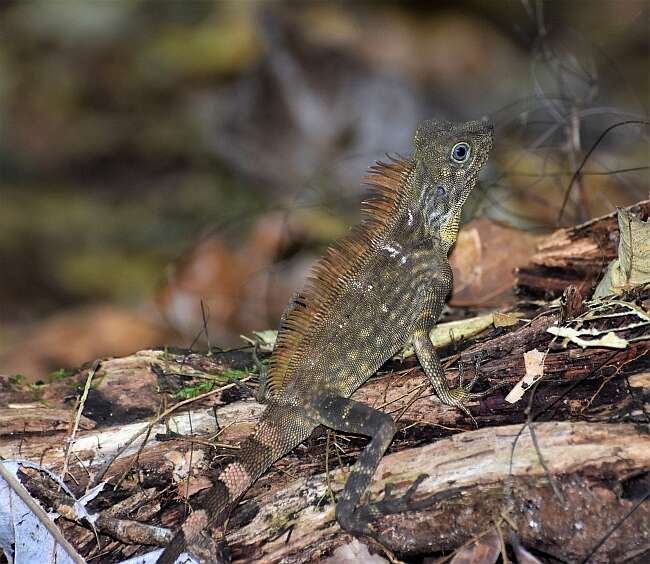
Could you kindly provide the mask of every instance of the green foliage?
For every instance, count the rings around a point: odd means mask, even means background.
[[[58,370],[51,372],[48,376],[46,380],[51,383],[63,380],[73,375],[74,371],[63,369],[65,368],[59,368]]]
[[[248,375],[248,372],[237,370],[225,370],[222,374],[210,376],[208,379],[195,382],[178,390],[174,395],[174,398],[182,400],[192,398],[211,391],[216,387],[221,387],[231,383],[239,381]]]
[[[31,393],[33,401],[37,402],[41,400],[43,395],[44,385],[42,382],[30,383],[24,375],[19,373],[8,376],[8,383],[13,387],[19,390],[32,392]],[[62,369],[52,374],[57,374],[63,371]]]
[[[24,375],[20,374],[17,374],[9,376],[8,381],[10,385],[18,387],[25,385],[26,381],[26,379]]]

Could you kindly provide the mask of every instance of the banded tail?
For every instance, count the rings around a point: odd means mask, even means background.
[[[197,512],[189,517],[177,532],[158,560],[156,564],[173,564],[178,557],[201,531],[215,525],[220,525],[248,490],[278,459],[287,454],[307,438],[317,426],[315,422],[302,413],[298,407],[273,403],[265,410],[254,434],[243,443],[238,459],[227,466],[220,474],[215,484],[206,494],[202,514],[198,519],[192,519]],[[195,527],[193,521],[198,521]]]

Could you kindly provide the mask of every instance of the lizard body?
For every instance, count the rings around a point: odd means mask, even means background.
[[[426,120],[416,131],[413,156],[374,166],[370,173],[371,197],[363,205],[363,221],[345,239],[331,247],[315,267],[305,289],[293,297],[284,315],[267,375],[263,378],[266,407],[254,435],[244,442],[237,460],[226,467],[206,497],[205,510],[192,513],[158,561],[171,564],[189,541],[194,541],[203,527],[221,524],[246,491],[273,463],[308,438],[316,427],[323,425],[339,431],[372,437],[353,467],[335,509],[337,520],[345,530],[370,534],[370,521],[381,514],[376,504],[358,505],[384,452],[392,440],[397,427],[389,415],[349,398],[351,394],[412,338],[417,357],[441,401],[469,413],[464,403],[484,394],[471,394],[471,386],[449,389],[441,364],[428,336],[440,314],[453,281],[447,256],[458,234],[461,209],[476,182],[479,171],[487,159],[492,143],[492,126],[484,122],[452,123]]]

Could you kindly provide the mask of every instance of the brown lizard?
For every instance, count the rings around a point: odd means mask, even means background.
[[[294,296],[284,314],[267,376],[261,377],[267,406],[253,435],[243,443],[237,460],[227,465],[206,497],[205,509],[194,512],[180,528],[158,562],[172,564],[188,542],[194,543],[204,528],[221,524],[249,488],[275,462],[308,438],[319,424],[343,432],[372,437],[350,472],[343,492],[336,505],[336,518],[343,529],[362,534],[371,534],[371,520],[384,513],[405,510],[412,487],[404,498],[384,499],[382,503],[359,505],[383,454],[397,430],[391,416],[350,398],[351,394],[411,339],[422,367],[441,401],[469,413],[465,403],[491,392],[471,393],[472,384],[451,389],[428,334],[438,319],[453,282],[447,254],[457,238],[462,206],[471,192],[492,145],[492,126],[482,120],[458,124],[442,121],[424,121],[415,134],[413,156],[375,165],[368,177],[371,187],[370,198],[363,203],[363,221],[344,239],[331,247],[315,266],[305,289]]]

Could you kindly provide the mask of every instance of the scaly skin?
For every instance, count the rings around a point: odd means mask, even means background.
[[[284,315],[268,373],[264,378],[266,409],[254,435],[243,444],[239,458],[225,468],[208,495],[205,509],[188,518],[158,561],[171,564],[188,543],[195,544],[203,528],[220,524],[253,483],[276,461],[304,441],[319,424],[336,430],[369,436],[371,440],[354,464],[336,508],[336,519],[344,529],[363,534],[371,534],[370,521],[385,512],[403,510],[406,502],[391,497],[383,502],[361,506],[359,502],[396,430],[391,416],[350,398],[351,394],[412,338],[418,359],[441,401],[469,413],[464,403],[485,394],[471,394],[471,386],[449,389],[443,369],[428,335],[438,319],[453,282],[447,254],[457,238],[461,209],[474,186],[492,145],[492,126],[484,122],[455,123],[426,121],[416,131],[413,157],[375,166],[368,178],[374,185],[371,199],[364,203],[364,220],[347,238],[332,247],[314,269],[306,288],[294,296]]]

